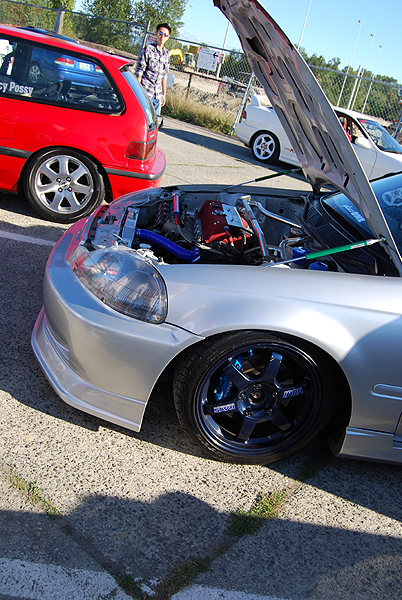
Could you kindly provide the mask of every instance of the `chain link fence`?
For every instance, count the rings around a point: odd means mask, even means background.
[[[171,67],[168,82],[170,86],[169,93],[193,100],[212,107],[225,113],[227,119],[232,119],[234,124],[240,118],[242,111],[252,94],[265,95],[260,83],[253,75],[244,53],[212,46],[196,45],[192,41],[171,37],[166,45],[171,55]],[[0,21],[5,24],[36,27],[52,30],[77,39],[89,45],[111,49],[136,60],[143,47],[155,32],[149,31],[149,24],[134,23],[90,15],[80,12],[64,10],[60,5],[59,10],[11,0],[0,0]],[[310,66],[332,104],[376,117],[394,136],[401,137],[401,103],[402,86],[321,67]]]
[[[401,117],[402,86],[395,83],[390,83],[362,76],[358,76],[315,66],[310,66],[313,72],[330,101],[333,105],[352,110],[375,117],[394,134]]]

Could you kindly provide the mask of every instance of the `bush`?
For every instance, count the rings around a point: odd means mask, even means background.
[[[186,98],[184,94],[181,94],[169,89],[167,93],[166,103],[162,110],[162,114],[166,116],[203,127],[218,132],[229,134],[233,125],[235,114],[226,112],[223,108],[202,103],[198,100],[190,97]]]

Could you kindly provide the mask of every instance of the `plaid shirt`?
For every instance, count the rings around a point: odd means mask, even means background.
[[[160,51],[156,43],[146,45],[141,54],[136,73],[136,76],[141,79],[141,84],[146,92],[151,98],[155,93],[155,97],[158,99],[162,98],[162,86],[161,82],[163,78],[166,78],[169,70],[170,55],[167,49],[163,47]]]

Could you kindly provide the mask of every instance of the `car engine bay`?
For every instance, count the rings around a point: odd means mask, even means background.
[[[342,226],[323,210],[320,200],[301,192],[282,190],[268,191],[264,188],[244,188],[240,191],[230,190],[217,186],[184,186],[147,190],[124,196],[110,205],[100,207],[87,228],[85,244],[87,251],[116,247],[125,247],[134,250],[138,256],[155,264],[199,263],[210,264],[261,265],[288,261],[289,267],[373,274],[378,274],[393,268],[381,263],[390,263],[377,243],[376,249],[352,249],[336,257],[328,255],[322,260],[308,260],[307,254],[357,241],[366,237],[350,224],[346,223]]]

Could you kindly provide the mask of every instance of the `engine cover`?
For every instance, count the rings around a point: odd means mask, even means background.
[[[248,223],[235,207],[218,201],[205,201],[197,214],[201,224],[202,235],[204,243],[209,244],[216,242],[222,242],[232,244],[238,248],[242,246],[243,240],[239,230],[249,230]]]

